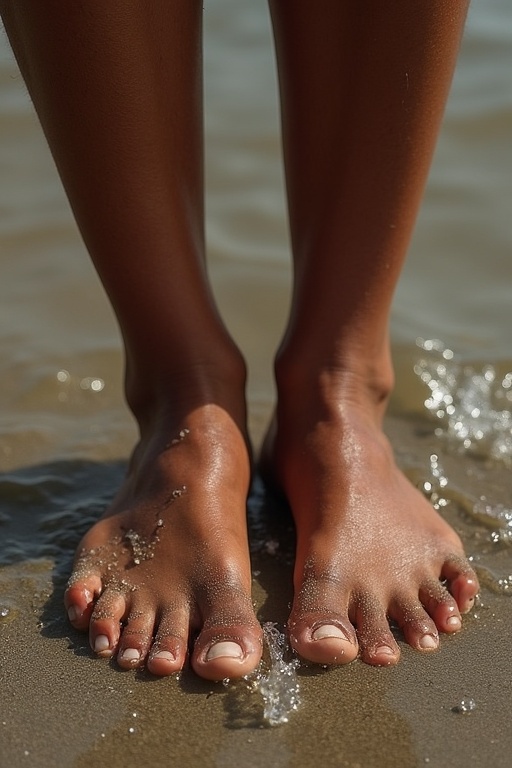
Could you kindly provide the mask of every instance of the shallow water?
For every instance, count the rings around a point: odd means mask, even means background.
[[[462,535],[485,587],[480,612],[485,611],[487,591],[512,595],[512,506],[509,475],[512,452],[511,262],[512,220],[510,212],[512,109],[512,30],[508,0],[474,0],[461,56],[420,219],[394,305],[392,332],[398,379],[389,426],[402,466]],[[0,557],[0,623],[15,620],[17,608],[33,591],[36,608],[53,587],[62,585],[75,545],[118,487],[135,432],[121,395],[122,365],[119,336],[113,316],[78,236],[59,181],[6,42],[0,40],[0,374],[2,385],[0,408],[0,528],[3,542]],[[271,359],[285,322],[289,298],[290,269],[279,139],[274,65],[266,7],[247,0],[219,0],[206,5],[207,223],[211,277],[226,321],[248,358],[251,373],[249,387],[252,432],[257,443],[272,405]],[[289,549],[255,519],[253,549],[257,567],[264,567],[271,557],[290,559]],[[285,604],[267,605],[266,620],[284,621]],[[253,510],[261,502],[255,492]]]

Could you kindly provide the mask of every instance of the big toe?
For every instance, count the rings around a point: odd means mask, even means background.
[[[192,668],[201,677],[212,680],[221,680],[227,678],[240,678],[252,672],[261,660],[262,650],[262,630],[254,614],[250,598],[243,596],[238,592],[234,596],[218,596],[214,603],[203,610],[204,622],[203,627],[195,643],[191,659]]]
[[[358,656],[358,645],[354,629],[348,618],[338,614],[331,614],[312,613],[296,615],[292,612],[288,624],[290,643],[293,649],[305,660],[324,665],[333,665],[349,663]]]

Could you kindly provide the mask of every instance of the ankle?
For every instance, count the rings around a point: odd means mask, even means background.
[[[245,390],[247,373],[244,359],[234,344],[230,350],[210,350],[209,354],[202,355],[192,348],[189,360],[173,361],[171,352],[166,360],[149,371],[146,366],[139,366],[127,357],[125,380],[125,395],[128,405],[141,428],[166,414],[172,413],[177,416],[205,405],[218,405],[230,413],[236,422],[245,429]],[[215,358],[210,352],[215,351]]]
[[[289,355],[286,351],[278,354],[275,363],[275,378],[280,401],[311,402],[312,398],[322,403],[328,411],[334,408],[336,412],[345,405],[375,408],[379,415],[383,414],[394,385],[394,374],[389,352],[387,348],[375,356],[356,354],[339,355],[335,361],[308,358],[304,355],[298,356]]]

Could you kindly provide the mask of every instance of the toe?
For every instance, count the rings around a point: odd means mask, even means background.
[[[155,611],[153,607],[148,605],[140,606],[135,602],[131,607],[130,612],[126,620],[117,648],[117,662],[122,668],[127,669],[139,666],[143,664],[150,648],[153,635],[155,620]]]
[[[392,602],[390,609],[390,616],[396,621],[404,636],[405,641],[412,647],[420,651],[430,651],[437,650],[439,643],[439,637],[438,630],[435,623],[425,610],[417,598],[412,597],[406,598],[401,597]]]
[[[82,630],[87,630],[94,607],[95,600],[101,592],[102,587],[100,577],[92,574],[84,578],[76,579],[70,578],[68,587],[64,595],[64,603],[70,623],[77,629]]]
[[[288,623],[288,627],[291,647],[303,658],[308,661],[324,665],[335,665],[349,663],[357,657],[358,647],[355,631],[347,617],[330,611],[317,612],[297,615],[293,611]]]
[[[385,610],[378,599],[369,595],[359,596],[355,604],[355,621],[357,628],[357,634],[361,651],[361,659],[366,663],[377,666],[391,666],[398,662],[400,655],[400,651],[389,625]]]
[[[203,619],[203,627],[196,641],[192,654],[191,663],[194,670],[201,677],[212,680],[220,680],[226,678],[239,678],[253,671],[260,661],[262,652],[262,630],[255,616],[250,599],[243,589],[234,587],[228,594],[223,591],[216,593],[214,597],[206,601],[201,612]]]
[[[438,580],[433,580],[425,583],[419,591],[419,598],[424,607],[434,622],[439,631],[447,633],[453,633],[459,631],[462,626],[460,613],[457,602],[453,596],[448,591]]]
[[[97,601],[91,616],[89,628],[89,636],[91,648],[97,655],[108,658],[113,655],[118,644],[121,631],[121,622],[127,611],[127,603],[126,596],[120,591],[107,589]]]
[[[337,665],[349,663],[357,657],[359,649],[355,630],[348,617],[348,606],[349,596],[343,580],[338,574],[336,568],[329,565],[318,566],[320,558],[311,557],[306,560],[304,567],[296,570],[296,595],[288,623],[288,628],[291,647],[305,660],[324,665]]]
[[[225,678],[239,678],[253,671],[260,661],[262,652],[262,639],[260,625],[252,626],[245,623],[237,623],[230,621],[225,624],[219,622],[203,630],[196,641],[192,657],[192,666],[195,672],[201,677],[212,680],[221,680]]]
[[[457,603],[459,609],[461,613],[467,613],[472,607],[479,590],[479,583],[476,574],[468,562],[465,558],[454,557],[447,560],[444,565],[442,570],[441,577],[447,581],[447,586]]]
[[[164,676],[174,674],[182,669],[186,661],[188,641],[188,630],[190,622],[188,610],[174,610],[164,612],[159,622],[158,627],[147,661],[147,668],[153,675]]]

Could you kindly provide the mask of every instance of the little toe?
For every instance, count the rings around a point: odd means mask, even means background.
[[[366,663],[376,666],[391,666],[396,664],[400,657],[400,651],[397,643],[391,631],[386,613],[379,601],[367,596],[358,600],[356,611],[356,618],[357,634],[361,651],[361,659]]]
[[[299,618],[295,618],[292,612],[288,624],[290,643],[293,649],[305,660],[324,665],[335,665],[348,663],[354,660],[358,654],[358,645],[354,628],[347,618],[338,614],[324,613],[319,618],[319,613],[302,614]]]
[[[466,613],[472,608],[475,599],[479,591],[479,584],[477,576],[475,572],[466,559],[462,557],[454,557],[447,560],[444,565],[442,570],[441,577],[447,580],[448,588],[456,601],[459,609],[461,613]]]
[[[64,595],[64,603],[70,623],[78,630],[85,630],[88,628],[96,597],[101,593],[101,580],[99,576],[92,575],[87,578],[75,581],[71,579]]]
[[[117,590],[111,590],[107,589],[97,602],[91,616],[89,628],[89,636],[91,648],[99,656],[108,658],[113,655],[117,646],[121,632],[121,622],[126,612],[126,600],[125,595]]]
[[[457,602],[453,596],[448,591],[438,580],[432,580],[424,584],[419,592],[419,599],[434,622],[439,631],[447,633],[453,633],[459,631],[462,626],[460,613]]]
[[[420,651],[430,651],[437,650],[439,646],[439,637],[438,630],[435,623],[417,599],[411,597],[407,599],[401,598],[393,602],[390,608],[390,616],[396,621],[404,636],[405,641],[412,647]]]

